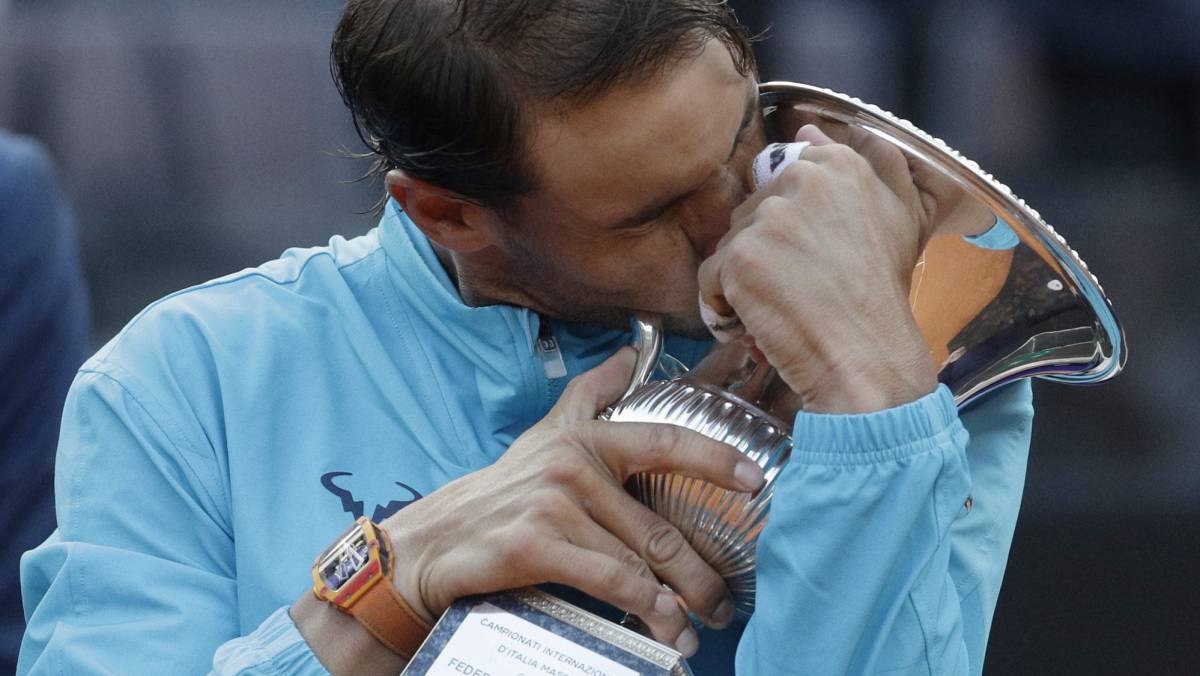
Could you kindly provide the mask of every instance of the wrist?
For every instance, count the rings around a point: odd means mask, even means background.
[[[848,414],[873,412],[892,408],[909,403],[929,394],[936,388],[937,382],[931,367],[926,374],[924,368],[897,366],[843,374],[825,380],[805,398],[804,410],[816,413],[829,413]]]
[[[336,538],[316,559],[312,568],[314,598],[347,615],[374,637],[382,647],[405,659],[413,655],[429,633],[433,624],[415,612],[394,585],[396,561],[388,534],[382,527],[365,518],[359,518],[352,526]]]
[[[381,529],[391,545],[393,574],[392,581],[396,591],[416,615],[428,624],[434,624],[439,613],[435,613],[426,602],[422,592],[422,554],[425,550],[418,534],[397,520],[398,514],[384,521]]]
[[[304,593],[291,606],[289,613],[299,632],[322,665],[333,674],[351,673],[358,674],[397,674],[408,661],[384,646],[358,621],[325,602],[316,598],[310,590]]]
[[[886,345],[854,352],[843,358],[830,360],[829,365],[803,396],[803,410],[820,413],[864,413],[884,410],[912,402],[934,391],[938,384],[936,369],[926,344],[918,332],[916,336],[894,341]]]

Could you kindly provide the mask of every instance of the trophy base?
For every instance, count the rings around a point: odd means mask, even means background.
[[[403,672],[403,676],[692,676],[685,661],[677,651],[535,588],[523,589],[460,599],[449,607]]]

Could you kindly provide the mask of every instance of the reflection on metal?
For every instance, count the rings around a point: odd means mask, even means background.
[[[916,268],[909,301],[939,371],[939,380],[951,389],[960,407],[1006,382],[1033,376],[1069,383],[1093,383],[1113,377],[1124,366],[1127,352],[1123,332],[1099,283],[1081,259],[1037,213],[980,167],[914,126],[874,106],[831,91],[794,83],[772,82],[760,87],[768,136],[772,141],[791,141],[800,127],[811,122],[840,143],[889,143],[906,154],[916,182],[944,202],[956,204],[936,226]],[[663,352],[661,330],[655,317],[640,317],[634,322],[640,359],[630,390],[604,417],[611,419],[679,424],[736,447],[767,470],[767,484],[756,496],[726,491],[704,482],[680,476],[642,475],[630,480],[633,493],[680,529],[698,551],[725,577],[743,615],[753,611],[755,544],[766,519],[776,476],[789,457],[791,422],[800,405],[798,396],[787,388],[768,365],[755,363],[738,341],[717,346],[691,373]]]

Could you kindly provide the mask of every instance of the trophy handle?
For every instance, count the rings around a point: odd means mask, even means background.
[[[633,345],[638,354],[630,384],[620,398],[625,399],[636,390],[650,381],[658,365],[663,352],[663,334],[661,326],[661,321],[657,315],[637,313],[632,317]]]

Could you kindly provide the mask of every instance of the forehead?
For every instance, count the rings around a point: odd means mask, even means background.
[[[538,190],[531,200],[569,213],[586,224],[603,225],[630,216],[632,210],[649,205],[655,199],[668,199],[697,185],[725,163],[744,112],[752,78],[738,72],[725,45],[710,39],[698,56],[680,63],[650,84],[618,88],[584,107],[541,117],[536,124],[530,150],[538,178]]]

